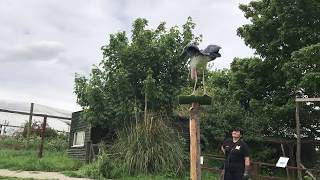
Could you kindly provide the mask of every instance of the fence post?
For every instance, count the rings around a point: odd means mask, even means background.
[[[283,155],[285,157],[287,157],[285,151],[283,143],[281,143],[282,156]],[[286,166],[285,170],[286,168],[287,179],[290,180],[291,179],[290,176],[289,170]]]
[[[43,149],[45,137],[45,133],[47,120],[47,116],[44,116],[43,124],[42,126],[41,137],[41,141],[39,151],[38,158],[42,158],[43,154]]]
[[[302,173],[300,167],[301,169],[300,163],[301,165],[301,139],[300,124],[299,111],[300,105],[299,103],[301,102],[296,102],[296,127],[297,139],[297,143],[296,158],[296,162],[298,169],[297,168],[298,176],[298,180],[302,180]]]
[[[255,180],[259,180],[260,166],[260,164],[258,163],[251,163],[253,164],[252,167],[252,179]]]
[[[32,120],[33,111],[34,107],[34,103],[31,103],[30,110],[29,118],[29,122],[27,128],[27,147],[29,144],[30,136],[31,132]]]

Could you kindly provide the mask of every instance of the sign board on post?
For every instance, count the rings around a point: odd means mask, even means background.
[[[278,167],[285,168],[287,165],[289,158],[287,157],[280,157],[276,165],[276,167]]]

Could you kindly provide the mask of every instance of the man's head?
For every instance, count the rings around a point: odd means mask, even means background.
[[[240,138],[242,133],[242,129],[238,127],[236,127],[232,129],[232,137],[235,138]]]

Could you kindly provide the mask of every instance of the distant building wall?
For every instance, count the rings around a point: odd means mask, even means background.
[[[81,119],[80,115],[81,111],[77,112],[72,113],[72,119],[70,131],[69,142],[68,154],[71,158],[79,160],[82,162],[88,162],[89,158],[90,139],[91,133],[91,128],[89,123]],[[75,135],[76,132],[85,132],[84,141],[83,146],[80,146],[74,145]]]

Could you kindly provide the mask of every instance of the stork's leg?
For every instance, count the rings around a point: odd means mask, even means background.
[[[191,78],[192,80],[191,76],[192,70],[190,66],[189,70],[187,78],[188,77],[187,81],[188,80],[189,82]],[[189,80],[189,78],[190,78],[190,79]]]
[[[203,70],[203,80],[202,81],[203,83],[204,95],[206,95],[205,82],[205,70]]]
[[[197,71],[195,68],[195,81],[193,90],[192,95],[195,95],[197,82]]]

